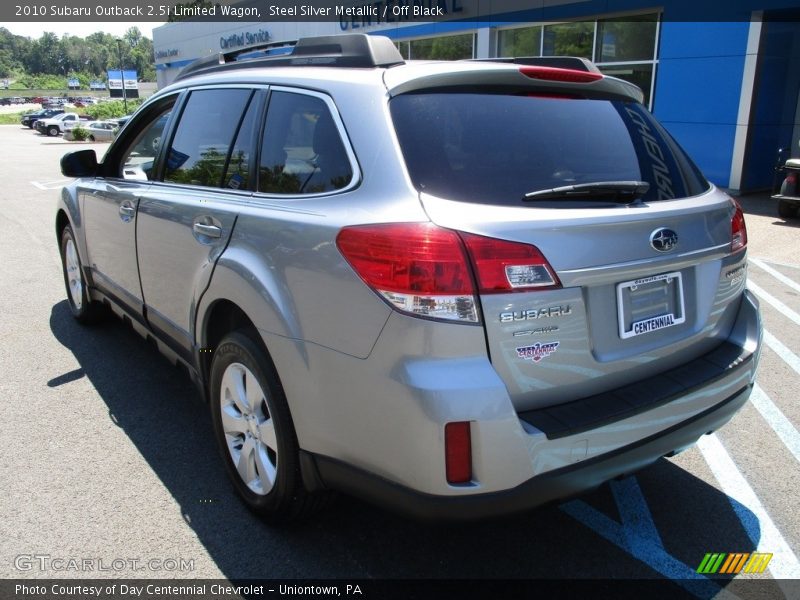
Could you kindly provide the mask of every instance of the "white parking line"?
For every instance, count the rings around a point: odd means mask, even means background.
[[[795,269],[800,269],[800,265],[796,264],[787,263],[774,261],[775,260],[770,260],[769,262],[773,265],[781,267],[785,267]],[[748,258],[749,261],[752,258]],[[761,260],[763,259],[758,259]]]
[[[768,568],[775,579],[800,579],[800,563],[754,492],[715,434],[701,437],[697,444],[723,491],[729,498],[729,502],[751,540],[759,552],[774,553]]]
[[[749,261],[750,262],[774,277],[776,279],[800,293],[800,284],[776,270],[762,260],[755,258],[750,258]]]
[[[800,462],[800,434],[797,430],[783,413],[774,403],[758,384],[756,384],[750,397],[752,403],[787,448],[793,455],[798,462]]]
[[[57,189],[67,184],[73,180],[70,179],[62,179],[58,180],[46,182],[30,181],[31,184],[41,190],[50,190]]]
[[[759,297],[775,308],[796,324],[800,325],[800,314],[794,311],[782,302],[767,292],[762,288],[751,280],[748,280],[747,287]]]
[[[785,362],[800,376],[800,358],[796,355],[786,346],[781,342],[767,330],[763,330],[764,342]]]

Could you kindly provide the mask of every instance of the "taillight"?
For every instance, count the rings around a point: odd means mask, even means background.
[[[336,241],[338,248],[354,269],[367,284],[399,310],[420,316],[466,322],[478,322],[477,303],[472,276],[463,246],[456,232],[438,227],[430,223],[397,223],[347,227],[341,230]]]
[[[746,247],[747,243],[747,231],[743,212],[741,207],[734,199],[732,201],[735,207],[735,212],[732,218],[731,225],[731,234],[732,240],[731,247],[731,251],[735,252]]]
[[[527,291],[534,289],[548,289],[560,287],[558,278],[544,255],[533,245],[490,238],[467,233],[461,233],[477,276],[480,293],[487,294]]]
[[[599,73],[588,71],[539,66],[524,66],[519,69],[522,74],[534,79],[574,83],[590,83],[602,79],[603,75]]]
[[[416,316],[464,322],[478,322],[477,294],[494,294],[560,287],[560,282],[547,260],[535,246],[441,228],[431,223],[393,223],[346,227],[339,232],[336,243],[340,251],[360,277],[373,289],[397,309]],[[473,278],[473,272],[477,280],[477,288]]]
[[[447,482],[451,484],[458,484],[469,483],[472,478],[470,421],[464,422],[450,422],[445,425],[445,465]]]

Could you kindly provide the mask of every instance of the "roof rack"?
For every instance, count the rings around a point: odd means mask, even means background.
[[[524,57],[467,59],[473,62],[496,62],[516,64],[530,66],[542,66],[554,68],[569,69],[588,72],[594,72],[599,73],[600,71],[594,63],[587,59],[578,57],[558,56],[547,56],[543,57]]]
[[[337,35],[302,38],[296,41],[271,42],[248,47],[195,61],[182,70],[175,81],[201,73],[206,73],[233,68],[256,68],[278,66],[323,66],[361,68],[391,67],[405,62],[401,55],[390,39],[384,36],[372,36],[365,34],[344,34]],[[291,48],[291,52],[287,53],[287,48]]]

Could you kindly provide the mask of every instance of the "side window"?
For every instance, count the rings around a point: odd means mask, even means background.
[[[245,115],[242,121],[231,152],[224,177],[222,187],[231,189],[246,190],[250,189],[250,160],[256,138],[257,137],[261,103],[254,97],[250,102]]]
[[[174,99],[165,106],[155,112],[150,119],[146,119],[145,124],[122,154],[119,176],[125,179],[148,181],[153,179],[155,162],[161,142],[164,129],[171,113],[174,102]]]
[[[178,183],[214,187],[221,186],[224,171],[234,137],[252,92],[246,89],[212,89],[192,92],[181,115],[176,132],[167,153],[164,181]]]
[[[310,194],[336,190],[346,187],[353,178],[353,171],[338,130],[326,103],[318,97],[279,91],[271,95],[262,145],[259,173],[259,192],[286,194]]]

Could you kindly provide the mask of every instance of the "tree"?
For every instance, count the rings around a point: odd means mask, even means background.
[[[119,69],[120,58],[116,37],[103,32],[96,32],[84,38],[67,35],[60,39],[54,33],[46,32],[36,40],[12,34],[7,28],[0,27],[0,77],[16,79],[23,87],[48,87],[55,81],[65,81],[56,87],[66,86],[66,76],[78,78],[84,87],[93,79],[105,79],[107,69]],[[136,70],[140,79],[153,82],[156,78],[152,40],[143,36],[138,28],[130,27],[124,35],[121,47],[123,68]]]

